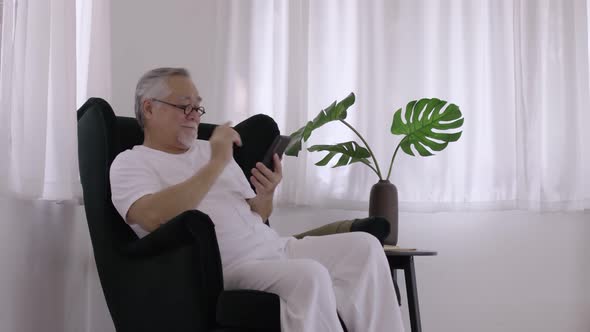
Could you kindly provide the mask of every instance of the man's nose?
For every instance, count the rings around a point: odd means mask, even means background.
[[[196,122],[198,122],[199,121],[201,116],[200,115],[197,110],[193,110],[188,114],[187,118],[188,120],[192,120]]]

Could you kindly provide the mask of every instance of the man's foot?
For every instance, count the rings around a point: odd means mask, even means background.
[[[354,220],[350,228],[350,232],[357,231],[361,231],[369,233],[373,235],[383,244],[385,238],[389,235],[390,231],[390,224],[385,218],[381,217],[367,217],[369,218],[358,219],[354,219]]]

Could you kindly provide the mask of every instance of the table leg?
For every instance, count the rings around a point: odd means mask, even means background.
[[[421,325],[416,281],[413,257],[409,257],[409,262],[404,269],[407,294],[408,298],[408,307],[412,332],[421,332]]]
[[[398,300],[398,305],[401,306],[401,296],[397,281],[397,278],[396,269],[391,269],[393,284],[396,294],[397,302]]]

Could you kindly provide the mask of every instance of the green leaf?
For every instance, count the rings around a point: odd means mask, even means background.
[[[321,111],[313,120],[308,122],[307,124],[291,134],[291,142],[285,151],[285,154],[291,156],[298,156],[298,155],[302,148],[302,142],[308,140],[314,130],[319,128],[329,122],[346,119],[347,115],[347,110],[355,101],[355,95],[351,92],[348,96],[339,102],[335,101],[326,108]]]
[[[354,141],[350,141],[333,145],[314,145],[306,149],[311,152],[318,151],[324,151],[329,153],[324,158],[315,164],[318,166],[325,166],[337,155],[341,154],[340,158],[333,168],[348,165],[356,162],[360,162],[369,165],[371,164],[369,160],[370,154],[368,150]]]
[[[314,165],[320,166],[324,166],[327,165],[330,160],[338,153],[336,152],[330,152],[321,160]]]
[[[444,108],[447,103],[446,101],[434,98],[430,99],[424,99],[412,101],[407,104],[404,115],[401,108],[394,113],[393,120],[391,127],[391,133],[395,135],[405,135],[399,145],[405,153],[414,156],[413,147],[422,156],[429,156],[433,155],[433,151],[437,152],[445,149],[449,142],[455,142],[461,137],[462,131],[440,132],[444,130],[460,129],[464,122],[461,111],[457,105],[451,104]]]

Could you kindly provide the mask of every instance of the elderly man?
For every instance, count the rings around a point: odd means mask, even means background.
[[[396,295],[382,246],[374,236],[363,232],[355,232],[321,236],[309,236],[302,239],[280,236],[263,222],[272,212],[274,191],[282,178],[281,160],[274,155],[274,172],[258,162],[250,179],[254,192],[233,157],[233,146],[242,144],[239,134],[226,123],[217,127],[208,141],[197,140],[197,129],[205,110],[200,104],[202,99],[186,69],[160,68],[149,71],[138,81],[135,97],[135,109],[137,120],[144,130],[144,143],[118,155],[111,167],[112,200],[119,213],[141,238],[185,210],[198,209],[209,215],[215,225],[221,256],[226,289],[254,289],[278,294],[281,302],[281,323],[283,331],[342,331],[338,313],[350,331],[403,331]]]

